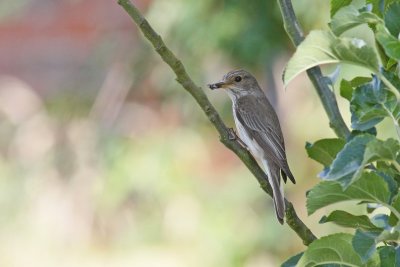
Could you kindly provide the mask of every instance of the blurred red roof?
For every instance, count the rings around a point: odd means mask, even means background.
[[[73,77],[76,72],[82,71],[89,58],[103,42],[116,42],[118,47],[132,45],[132,32],[136,30],[126,12],[118,5],[116,0],[112,1],[59,0],[38,0],[29,2],[11,15],[0,20],[0,74],[13,75],[27,82],[43,93],[53,90]],[[145,10],[151,2],[150,0],[134,1],[140,9]],[[120,49],[116,50],[121,53]]]

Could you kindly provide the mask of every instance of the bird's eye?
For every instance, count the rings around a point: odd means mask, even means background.
[[[239,82],[243,79],[239,76],[236,76],[235,79],[236,82]]]

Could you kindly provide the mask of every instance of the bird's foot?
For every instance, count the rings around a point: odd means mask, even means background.
[[[228,136],[229,140],[234,140],[238,142],[242,147],[248,150],[248,148],[246,144],[240,139],[233,128],[228,128]]]
[[[237,140],[238,138],[238,137],[234,129],[232,128],[228,128],[228,136],[229,140]]]

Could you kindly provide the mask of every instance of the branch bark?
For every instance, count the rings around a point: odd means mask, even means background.
[[[314,86],[326,112],[328,116],[329,120],[329,125],[334,131],[338,137],[345,139],[351,134],[343,119],[339,110],[335,96],[326,83],[323,78],[320,67],[314,67],[307,70],[307,74]],[[280,6],[286,32],[296,47],[304,40],[304,35],[294,12],[291,0],[277,0]]]
[[[249,152],[245,149],[236,141],[229,138],[229,132],[228,128],[224,123],[215,109],[201,88],[195,84],[186,71],[182,63],[165,44],[160,36],[154,30],[136,7],[128,0],[118,0],[118,2],[138,26],[144,35],[151,43],[164,62],[168,64],[174,72],[176,76],[176,80],[180,83],[185,90],[191,94],[218,132],[220,136],[220,141],[237,155],[258,181],[262,189],[270,196],[272,196],[272,191],[266,175]],[[306,246],[316,239],[316,238],[309,228],[299,219],[293,206],[289,201],[285,200],[286,204],[286,222],[296,233],[303,241]]]

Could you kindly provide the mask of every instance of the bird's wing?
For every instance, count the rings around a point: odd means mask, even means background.
[[[276,164],[283,170],[282,175],[285,183],[288,176],[293,183],[295,183],[294,177],[289,168],[286,157],[283,136],[280,127],[278,118],[272,107],[266,99],[262,99],[251,96],[246,96],[238,99],[237,100],[235,111],[238,119],[250,136],[253,139],[263,148],[265,155],[268,159]]]
[[[269,109],[266,102],[265,102],[252,96],[245,96],[247,97],[242,97],[237,100],[235,111],[238,119],[242,124],[250,135],[264,150],[269,158],[278,164],[282,161],[286,161],[286,157],[283,139],[278,119],[271,106]],[[257,108],[253,107],[257,106]]]

